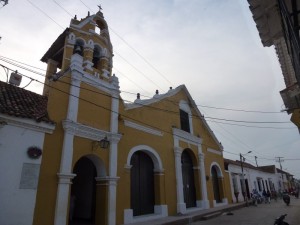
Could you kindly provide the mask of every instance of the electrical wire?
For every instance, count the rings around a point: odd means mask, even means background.
[[[270,127],[254,126],[248,125],[236,124],[223,122],[211,120],[205,120],[209,122],[222,124],[229,125],[237,126],[242,127],[258,128],[265,129],[285,129],[283,130],[290,129],[296,129],[296,127]]]
[[[207,120],[207,118],[212,120],[223,121],[227,121],[241,123],[247,123],[254,124],[252,123],[265,124],[274,124],[291,123],[289,122],[266,121],[248,121],[242,120],[244,121],[237,120],[233,120],[221,118],[209,117],[205,117]],[[12,63],[8,61],[1,58],[0,59],[3,61],[13,65],[17,66],[21,68],[45,77],[45,75],[41,73],[35,71],[22,66],[21,67],[14,63]],[[170,111],[172,110],[161,109],[148,105],[147,105],[140,103],[134,103],[136,104],[153,109],[157,109],[158,110],[167,112],[174,113],[178,114],[180,112]],[[100,92],[96,92],[90,89],[85,88],[81,88],[96,93],[104,95]],[[198,118],[197,116],[193,116],[194,118]],[[63,81],[58,80],[61,82]],[[130,102],[129,100],[126,101]],[[70,82],[69,85],[71,85]],[[129,93],[132,94],[134,93]],[[271,129],[273,129],[272,127]]]
[[[44,74],[40,73],[37,72],[30,69],[25,68],[27,67],[22,67],[14,63],[10,62],[11,61],[37,69],[44,71],[47,71],[44,69],[42,69],[25,63],[0,55],[0,60],[19,67],[26,70],[42,76],[46,76]],[[242,112],[261,113],[273,113],[271,114],[278,113],[283,113],[281,112],[274,112],[268,111],[270,112],[255,110],[250,110],[239,109],[223,108],[211,106],[206,106],[198,104],[196,104],[196,106],[201,107],[211,108],[216,109],[234,111]],[[142,88],[142,87],[132,80],[127,76],[126,76],[119,70],[114,67],[115,70],[120,74],[130,81],[138,87],[147,92],[147,91]],[[239,126],[251,127],[262,128],[268,128],[272,129],[273,127],[260,127],[245,125],[233,124],[227,123],[223,123],[225,124]],[[121,90],[122,92],[127,94],[136,95],[136,93],[133,93]],[[277,128],[275,126],[274,129],[294,129],[293,127],[287,128]],[[142,95],[140,95],[147,98],[151,98],[150,96]],[[289,123],[291,122],[287,122],[285,123]],[[215,123],[217,122],[215,121],[214,121]],[[208,118],[210,117],[205,117]]]
[[[33,3],[29,0],[25,0],[28,2],[42,13],[52,21],[56,24],[63,29],[66,29],[63,27],[52,18],[40,8]]]
[[[101,108],[107,111],[119,114],[122,117],[138,123],[146,126],[153,129],[159,130],[163,132],[172,136],[176,136],[181,138],[181,136],[176,135],[171,132],[149,124],[131,117],[125,115],[120,113],[121,112],[117,112],[105,107],[90,101],[81,97],[76,96],[69,93],[65,91],[46,84],[38,80],[32,78],[26,75],[19,73],[21,75],[30,79],[31,79],[36,82],[43,84],[48,87],[55,90],[67,95],[70,96],[74,97],[78,99],[94,106],[97,107]],[[214,146],[212,146],[202,143],[202,145],[212,148],[214,148]],[[6,67],[8,69],[12,71],[14,71],[10,68]],[[4,66],[2,65],[0,64],[0,66]]]
[[[81,100],[100,108],[107,110],[111,112],[118,113],[124,118],[126,118],[139,123],[145,125],[154,129],[160,130],[165,133],[174,136],[178,136],[176,135],[175,135],[169,131],[165,130],[162,129],[146,123],[143,121],[135,120],[137,119],[127,116],[123,115],[118,112],[116,112],[103,106],[99,105],[85,99],[72,95],[69,93],[57,88],[55,88],[43,83],[44,82],[39,81],[28,76],[23,74],[19,74],[21,75],[39,83],[43,84],[47,86],[64,94],[66,94],[70,96],[75,97]],[[239,154],[223,150],[223,152],[239,156]],[[212,146],[208,145],[204,143],[202,143],[202,145],[207,147],[208,148],[215,148]],[[259,157],[259,159],[271,160],[273,161],[276,159],[271,159],[267,158]],[[284,159],[287,160],[300,160],[300,159]],[[9,70],[13,71],[13,70],[7,67],[5,67]],[[2,67],[3,65],[0,64]],[[179,135],[178,137],[180,137]]]

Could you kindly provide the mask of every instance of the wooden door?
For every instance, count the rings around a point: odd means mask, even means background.
[[[217,170],[214,165],[212,168],[211,174],[212,172],[212,182],[213,186],[214,198],[217,203],[220,203],[221,201],[219,186],[219,183]]]
[[[71,187],[70,206],[70,212],[69,210],[70,215],[69,220],[70,218],[70,224],[94,224],[95,220],[96,191],[96,183],[95,179],[96,175],[96,169],[93,163],[87,157],[83,157],[75,164],[73,172],[77,176],[73,179],[73,183]]]
[[[132,164],[131,173],[131,207],[133,211],[133,216],[148,214],[153,214],[154,212],[155,197],[154,190],[154,171],[153,173],[154,166],[151,158],[145,153],[141,151],[137,151],[139,152],[134,153],[131,159],[131,166]]]
[[[184,199],[187,208],[194,207],[196,206],[196,194],[195,189],[194,176],[193,163],[191,158],[188,152],[187,151],[183,151],[182,156],[182,171]]]

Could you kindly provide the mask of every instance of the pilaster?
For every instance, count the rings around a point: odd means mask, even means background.
[[[181,158],[182,152],[182,148],[178,147],[174,147],[175,165],[176,179],[177,197],[177,213],[182,213],[183,215],[186,211],[186,205],[184,201],[183,186],[182,173]]]

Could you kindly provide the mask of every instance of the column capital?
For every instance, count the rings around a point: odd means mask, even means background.
[[[107,182],[109,186],[113,186],[111,185],[115,186],[117,185],[117,181],[118,181],[120,177],[110,177],[106,176],[108,177],[95,177],[95,180],[98,182],[102,182],[100,181]]]
[[[76,175],[77,174],[69,173],[57,173],[58,179],[59,177],[59,182],[57,183],[62,184],[72,184],[71,178],[72,180]]]
[[[163,169],[154,169],[155,176],[156,175],[164,175],[164,171],[166,170]]]
[[[198,157],[200,161],[204,161],[205,155],[204,153],[200,152],[198,153]]]
[[[183,149],[181,147],[177,146],[175,147],[174,148],[174,152],[176,156],[181,156]]]

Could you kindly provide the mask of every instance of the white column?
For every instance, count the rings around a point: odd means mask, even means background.
[[[67,214],[69,195],[69,187],[71,183],[71,179],[75,177],[76,175],[72,173],[73,146],[73,141],[74,137],[72,130],[66,129],[64,135],[60,167],[60,172],[57,174],[59,179],[58,186],[56,202],[54,225],[63,225],[67,224]],[[82,74],[81,70],[82,66],[82,57],[77,54],[74,54],[71,59],[71,83],[68,108],[67,116],[67,120],[77,121],[78,105],[79,100],[80,84],[81,83],[80,78]]]
[[[199,162],[200,174],[201,186],[202,202],[202,206],[204,209],[208,209],[209,208],[209,204],[207,192],[206,176],[205,169],[204,158],[204,154],[202,152],[201,145],[202,144],[198,145],[198,152]]]
[[[68,120],[77,121],[78,107],[80,89],[80,85],[81,81],[77,79],[78,75],[78,72],[72,72],[72,78],[70,90],[69,101],[67,117]]]
[[[177,213],[182,213],[183,215],[186,211],[186,205],[184,201],[183,187],[182,170],[182,165],[181,160],[182,150],[181,148],[177,146],[178,147],[174,147],[175,163],[176,179],[177,197]]]
[[[54,223],[56,225],[66,225],[67,223],[67,219],[68,211],[67,213],[68,206],[69,186],[72,182],[70,181],[77,175],[73,174],[69,173],[70,174],[64,173],[58,173],[58,177],[59,179],[57,195],[56,202],[55,214]]]
[[[118,143],[119,139],[111,137],[110,140],[109,163],[109,175],[110,177],[108,191],[108,225],[115,225],[116,223],[116,188],[118,177],[117,178],[118,154]],[[111,109],[112,109],[111,116],[111,122],[110,127],[112,135],[113,134],[117,134],[118,132],[118,123],[119,101],[119,97],[117,93],[113,93],[115,94],[112,94],[112,98]]]

